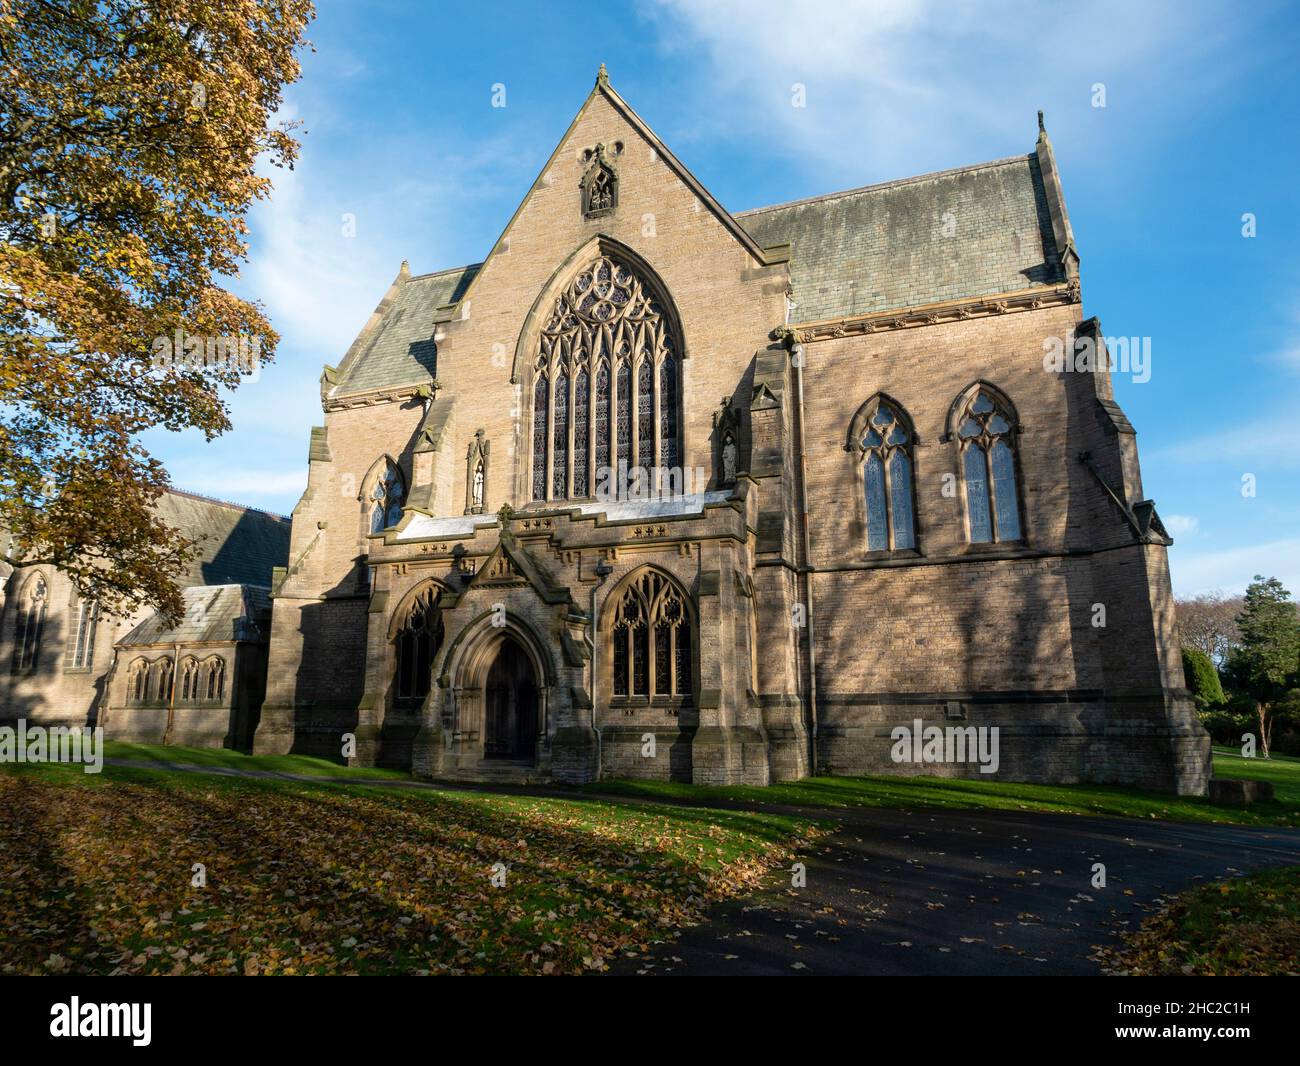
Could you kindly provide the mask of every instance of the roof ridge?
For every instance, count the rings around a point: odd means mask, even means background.
[[[822,202],[922,181],[1026,161],[1034,157],[1031,153],[1014,156],[896,179],[814,196],[745,210],[733,213],[733,217],[740,218],[765,212]]]
[[[462,266],[446,268],[417,275],[413,274],[407,278],[407,283],[457,273],[462,273],[468,270],[483,266],[482,262],[466,264]]]
[[[170,485],[165,491],[171,494],[185,497],[236,509],[246,512],[252,512],[269,516],[281,521],[291,521],[291,517],[266,510],[178,488]]]

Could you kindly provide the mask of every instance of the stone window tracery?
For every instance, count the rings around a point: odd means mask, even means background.
[[[403,616],[399,619],[395,645],[394,699],[396,707],[412,709],[422,705],[430,689],[434,656],[442,643],[443,625],[439,606],[440,590],[431,585],[417,595],[405,609]]]
[[[372,533],[378,533],[397,524],[401,517],[403,500],[405,493],[404,480],[400,470],[392,461],[388,460],[370,492],[370,528]]]
[[[867,550],[872,551],[907,550],[916,548],[913,494],[912,434],[909,421],[901,408],[883,397],[877,397],[870,401],[862,413],[856,444],[862,455],[861,464],[866,522]]]
[[[100,612],[98,603],[92,600],[78,599],[76,610],[76,617],[71,664],[72,668],[86,668],[92,666],[95,646],[96,629],[98,625]]]
[[[593,258],[560,293],[540,334],[534,366],[532,437],[532,499],[539,501],[590,497],[605,472],[625,461],[630,471],[637,466],[647,468],[646,485],[653,483],[647,470],[656,466],[676,467],[679,457],[680,344],[664,304],[641,272],[615,256],[601,253]]]
[[[612,626],[612,689],[615,700],[657,697],[684,700],[692,694],[693,626],[686,598],[677,585],[658,571],[647,569],[630,581],[618,596]]]
[[[20,595],[15,639],[13,667],[17,672],[34,669],[38,661],[44,634],[48,595],[48,587],[43,576],[38,573],[28,580]]]
[[[1022,537],[1018,480],[1016,465],[1016,419],[1008,404],[989,388],[975,388],[962,407],[956,422],[956,437],[960,451],[966,502],[969,540],[973,544],[1021,541]]]

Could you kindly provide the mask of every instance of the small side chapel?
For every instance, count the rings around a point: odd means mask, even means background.
[[[311,431],[308,487],[293,512],[289,562],[274,572],[267,686],[253,745],[256,752],[310,752],[454,779],[575,782],[622,776],[761,785],[811,774],[980,773],[974,764],[917,765],[893,762],[891,730],[915,723],[999,731],[999,777],[1020,781],[1121,783],[1198,795],[1207,789],[1211,750],[1183,683],[1168,572],[1168,536],[1142,486],[1134,430],[1115,401],[1109,374],[1044,368],[1045,340],[1105,346],[1099,321],[1083,316],[1080,259],[1051,142],[1042,123],[1030,151],[1003,159],[736,213],[722,206],[613,88],[605,69],[483,262],[416,275],[405,262],[354,342],[321,376],[322,425]]]

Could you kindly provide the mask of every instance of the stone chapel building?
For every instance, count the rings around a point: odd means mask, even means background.
[[[736,214],[721,206],[610,85],[603,67],[593,90],[483,263],[414,276],[405,263],[348,352],[321,377],[324,424],[311,432],[308,487],[294,511],[288,565],[275,571],[267,688],[253,750],[308,751],[437,776],[575,782],[617,775],[759,785],[814,773],[979,773],[974,765],[895,764],[890,730],[901,724],[999,728],[1001,778],[1059,782],[1114,782],[1201,794],[1210,775],[1210,747],[1184,686],[1166,557],[1170,541],[1142,487],[1133,428],[1113,399],[1109,373],[1044,369],[1045,342],[1105,344],[1097,320],[1082,318],[1079,258],[1050,141],[1043,130],[1029,154]]]

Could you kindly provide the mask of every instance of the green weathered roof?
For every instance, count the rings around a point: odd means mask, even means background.
[[[792,321],[810,322],[1019,290],[1064,281],[1037,156],[1030,154],[739,213],[733,217],[762,248],[789,243],[794,309]],[[413,277],[400,275],[372,321],[351,348],[330,395],[339,396],[406,384],[421,384],[436,376],[435,311],[458,301],[482,264]]]
[[[735,218],[764,246],[790,242],[794,308],[792,321],[809,322],[1023,289],[1063,280],[1037,159],[1032,154],[740,213]]]
[[[434,315],[438,308],[455,303],[478,270],[478,264],[404,279],[398,287],[391,304],[370,331],[358,338],[358,347],[342,370],[342,376],[332,393],[339,395],[404,384],[422,384],[436,376],[436,348],[434,342]]]
[[[193,586],[182,589],[185,606],[183,618],[176,626],[167,626],[160,613],[154,613],[116,643],[124,645],[180,644],[242,640],[265,641],[270,633],[271,605],[268,589],[249,585],[228,584],[212,586]]]
[[[198,555],[177,581],[181,586],[239,584],[270,585],[272,567],[287,565],[291,522],[285,517],[173,489],[163,494],[156,503],[160,518],[187,537],[198,541]]]

